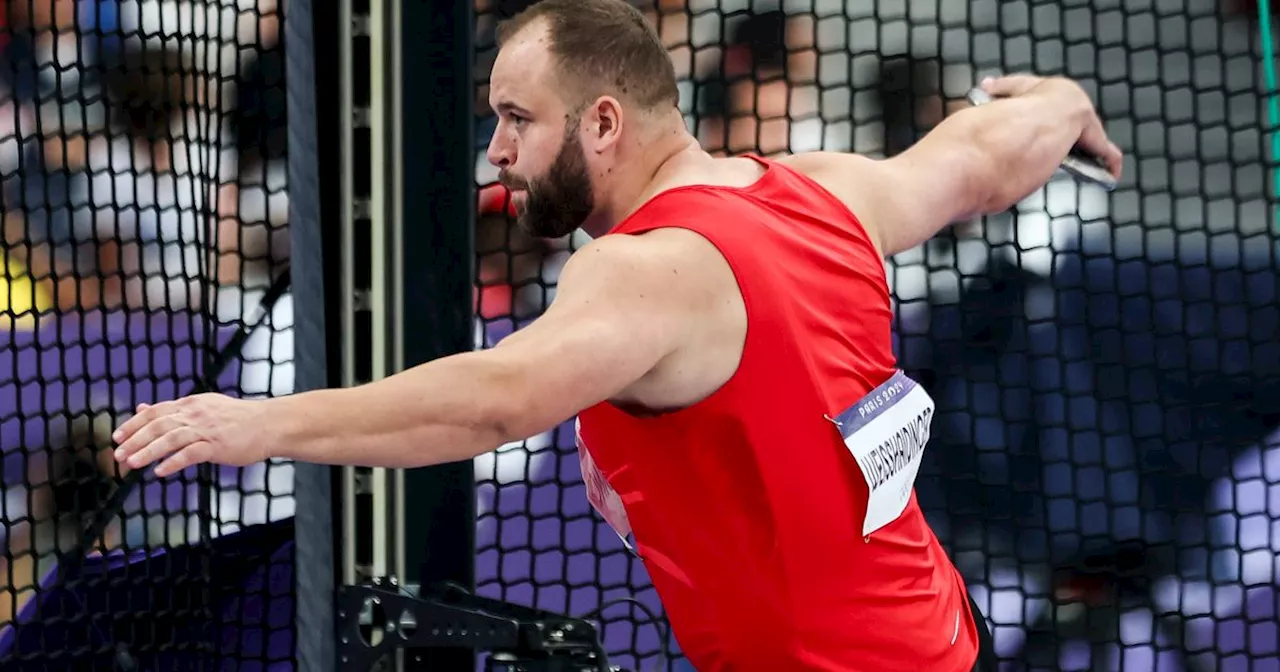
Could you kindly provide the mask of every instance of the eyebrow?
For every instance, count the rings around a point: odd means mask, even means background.
[[[494,106],[495,111],[500,114],[505,113],[514,113],[523,116],[532,116],[529,111],[513,103],[503,101]]]

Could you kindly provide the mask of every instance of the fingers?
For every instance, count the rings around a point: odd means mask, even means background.
[[[1117,145],[1108,138],[1101,121],[1095,115],[1092,125],[1081,138],[1084,147],[1103,163],[1109,173],[1118,181],[1121,177],[1123,166],[1123,152]]]
[[[139,430],[153,420],[156,416],[156,407],[148,404],[138,404],[135,415],[128,420],[115,430],[112,435],[112,440],[118,445],[126,441]]]
[[[157,477],[165,477],[179,472],[189,467],[208,461],[208,456],[211,446],[205,441],[196,441],[191,443],[163,461],[155,468],[154,472]]]
[[[1023,94],[1043,81],[1043,78],[1032,75],[1022,75],[1017,74],[998,77],[988,77],[983,79],[980,85],[983,90],[993,97],[1009,97]]]
[[[172,404],[160,404],[155,406],[145,407],[122,425],[113,433],[112,438],[117,444],[115,455],[116,460],[122,462],[169,431],[177,428],[179,424],[172,414],[175,409]]]
[[[1099,157],[1103,160],[1108,170],[1117,181],[1122,177],[1123,164],[1123,152],[1115,143],[1106,138],[1104,130],[1104,136],[1105,148]]]
[[[207,446],[198,433],[185,424],[176,414],[179,408],[178,402],[166,402],[152,406],[144,404],[138,406],[138,413],[123,424],[113,433],[113,440],[119,444],[113,455],[116,461],[124,464],[131,469],[139,469],[163,459],[168,466],[164,470],[157,468],[155,472],[157,476],[165,476],[181,470],[200,452],[207,452],[203,448],[195,454],[187,449],[196,446]],[[180,459],[173,459],[184,453],[191,453]]]
[[[1107,141],[1108,149],[1101,158],[1103,159],[1107,166],[1108,170],[1117,181],[1122,177],[1123,165],[1123,152],[1113,142]]]
[[[126,462],[130,468],[139,469],[203,442],[196,432],[185,426],[175,426],[139,448],[127,457]],[[156,474],[160,476],[167,475],[162,473],[157,469]]]

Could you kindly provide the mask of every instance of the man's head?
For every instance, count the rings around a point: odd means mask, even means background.
[[[512,191],[521,226],[538,236],[557,237],[573,232],[599,211],[598,193],[611,188],[626,159],[640,157],[642,145],[674,115],[678,120],[676,83],[673,66],[657,35],[639,11],[622,0],[543,0],[497,28],[499,51],[490,80],[490,103],[499,118],[488,152],[489,161],[501,169],[499,180]]]

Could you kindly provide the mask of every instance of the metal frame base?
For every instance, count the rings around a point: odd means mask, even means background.
[[[401,587],[395,579],[374,579],[371,584],[341,586],[337,594],[340,670],[370,672],[377,661],[400,648],[420,654],[433,649],[472,649],[479,653],[490,653],[485,669],[494,672],[628,672],[608,662],[594,624],[581,619],[470,594],[452,585],[417,596]]]

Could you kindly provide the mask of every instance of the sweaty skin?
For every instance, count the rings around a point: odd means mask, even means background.
[[[661,229],[641,235],[601,236],[658,193],[689,184],[748,186],[763,174],[759,164],[744,158],[713,159],[689,134],[677,109],[638,109],[621,91],[600,96],[580,110],[558,95],[560,74],[548,50],[546,27],[535,22],[510,39],[499,52],[491,78],[490,101],[500,118],[487,157],[499,168],[524,219],[531,211],[548,213],[555,221],[523,222],[527,227],[581,228],[598,238],[573,255],[562,272],[555,301],[542,317],[490,349],[442,358],[361,387],[314,391],[268,400],[242,400],[210,393],[142,407],[114,433],[116,459],[135,469],[154,464],[161,477],[204,461],[241,467],[273,456],[326,464],[414,467],[467,459],[547,430],[606,399],[641,414],[686,407],[710,395],[735,373],[747,327],[742,297],[726,261],[708,241],[686,230]],[[817,181],[856,213],[884,256],[916,246],[952,222],[1008,208],[1047,182],[1074,144],[1101,157],[1118,178],[1122,160],[1119,150],[1108,140],[1086,94],[1072,81],[1016,74],[982,83],[997,102],[954,114],[908,151],[888,160],[825,152],[796,155],[784,161]]]

